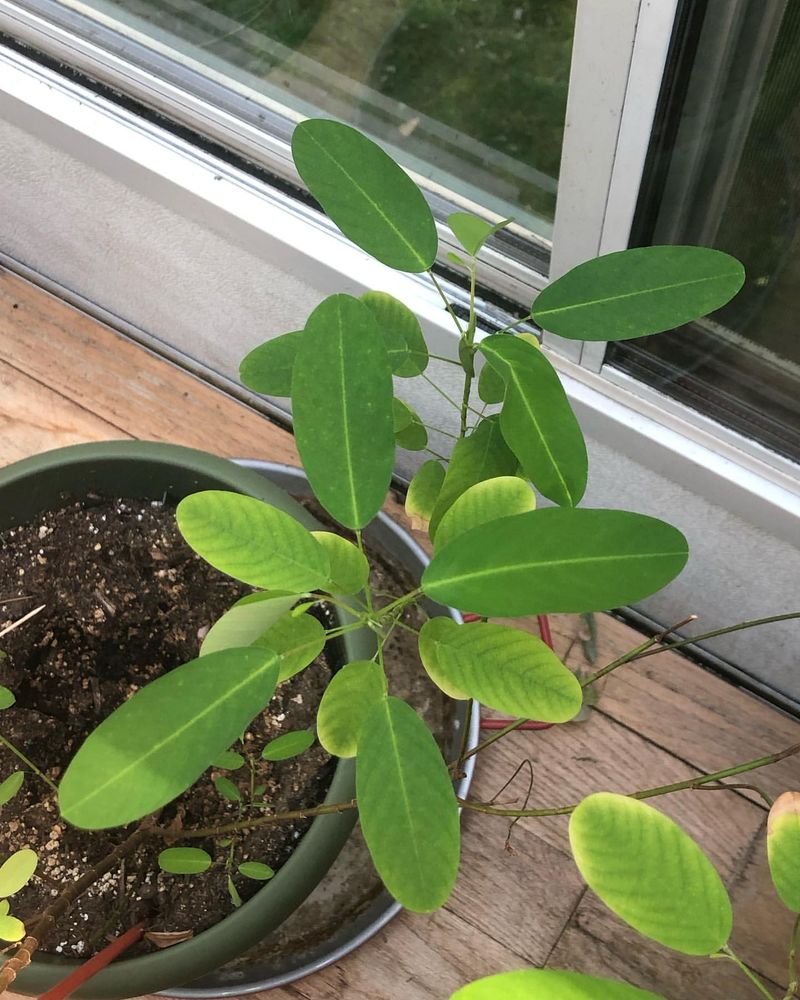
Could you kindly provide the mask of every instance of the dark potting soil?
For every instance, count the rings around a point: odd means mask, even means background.
[[[0,682],[16,694],[16,705],[0,713],[0,731],[56,783],[80,744],[99,722],[144,684],[197,655],[204,631],[248,588],[215,571],[191,552],[176,528],[174,510],[159,502],[89,499],[0,534],[0,624],[4,627],[43,604],[40,613],[0,638]],[[211,839],[186,841],[209,852],[216,861],[212,870],[194,877],[169,875],[158,870],[157,857],[165,843],[153,838],[83,895],[44,942],[42,951],[84,958],[103,946],[107,938],[146,918],[152,932],[199,933],[232,912],[225,867],[228,848]],[[0,857],[29,846],[41,857],[36,877],[14,898],[13,913],[28,921],[129,834],[133,827],[101,832],[83,832],[63,822],[45,784],[28,770],[22,790],[1,809]],[[262,745],[284,732],[314,727],[318,702],[331,675],[325,656],[279,687],[267,710],[254,720],[238,749],[251,754],[258,784],[266,784],[265,800],[278,810],[307,808],[323,801],[335,764],[319,745],[291,760],[271,764],[260,759]],[[244,901],[264,885],[237,874],[235,865],[249,859],[280,869],[311,822],[303,820],[246,832],[236,842],[232,881]],[[219,825],[237,819],[238,805],[221,797],[212,782],[218,771],[210,770],[186,793],[163,809],[158,823],[188,828]],[[0,779],[24,767],[10,751],[0,746]],[[250,784],[248,766],[226,774],[243,792]],[[152,951],[149,941],[138,948]]]

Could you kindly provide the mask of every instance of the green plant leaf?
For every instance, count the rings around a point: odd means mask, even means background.
[[[0,867],[0,897],[7,897],[13,895],[24,887],[35,872],[38,862],[38,857],[35,851],[29,848],[23,848],[10,856]]]
[[[429,441],[427,431],[421,419],[414,410],[403,401],[395,396],[393,403],[395,438],[398,445],[408,450],[416,451],[424,449]]]
[[[6,709],[13,706],[16,701],[15,695],[11,690],[4,686],[0,685],[0,710]]]
[[[268,705],[277,684],[279,661],[273,650],[252,647],[226,650],[204,656],[176,668],[142,688],[101,723],[83,743],[69,765],[58,790],[61,815],[75,826],[88,829],[102,829],[126,824],[151,813],[182,793],[238,738],[252,719]]]
[[[264,760],[273,761],[283,761],[297,756],[308,750],[315,741],[315,733],[311,729],[288,732],[272,740],[263,748],[261,756]]]
[[[231,750],[226,750],[212,761],[212,766],[219,769],[228,770],[237,770],[244,765],[245,759],[242,754]]]
[[[459,496],[472,486],[484,480],[516,474],[519,462],[504,440],[500,427],[498,415],[494,415],[481,421],[469,436],[456,442],[451,455],[446,474],[430,523],[430,534],[433,541],[441,518]]]
[[[542,640],[522,630],[492,623],[478,622],[460,625],[447,616],[427,620],[420,631],[419,650],[423,665],[433,681],[449,696],[458,699],[471,698],[511,716],[563,724],[575,717],[582,707],[582,689],[576,677]]]
[[[239,908],[243,905],[243,901],[231,877],[228,875],[227,884],[228,892],[232,903],[235,908]]]
[[[436,534],[436,547],[443,547],[460,535],[481,524],[504,517],[533,510],[536,506],[535,496],[529,484],[517,476],[505,476],[485,480],[472,486],[458,497],[441,519]]]
[[[10,801],[19,791],[23,784],[25,776],[25,772],[19,771],[12,774],[0,783],[0,807]]]
[[[369,564],[363,553],[353,544],[338,534],[322,531],[316,531],[311,533],[328,553],[331,568],[328,589],[333,593],[347,596],[360,592],[366,585],[369,574]]]
[[[450,251],[447,251],[446,256],[448,260],[455,264],[465,268],[469,268],[469,265],[464,259],[454,252]]]
[[[795,913],[800,913],[800,865],[797,860],[800,856],[800,792],[786,791],[777,798],[770,811],[767,832],[767,847],[769,867],[773,883],[782,902]]]
[[[732,929],[732,912],[728,894],[718,873],[701,849],[675,822],[651,806],[627,796],[611,793],[596,793],[584,799],[570,817],[569,834],[573,856],[582,875],[589,886],[610,909],[640,933],[666,946],[689,955],[711,955],[727,944]]]
[[[320,743],[327,752],[335,756],[346,758],[355,756],[357,752],[359,731],[369,713],[378,701],[386,697],[387,687],[384,671],[377,662],[364,660],[348,663],[334,674],[322,697],[317,714],[317,733]]]
[[[438,460],[429,460],[421,465],[411,480],[405,500],[405,511],[411,522],[412,529],[420,530],[424,529],[430,520],[445,478],[445,468]]]
[[[300,595],[269,592],[262,592],[245,596],[235,603],[209,630],[200,646],[200,656],[230,648],[239,648],[249,645],[262,635],[273,624],[290,610],[298,599]]]
[[[242,796],[237,786],[228,778],[224,776],[218,776],[213,779],[213,783],[219,795],[229,801],[238,802],[242,802]]]
[[[428,350],[418,318],[412,311],[399,300],[387,293],[376,291],[370,291],[361,296],[361,301],[368,305],[373,312],[385,339],[393,374],[402,377],[413,377],[419,375],[426,369],[429,359]]]
[[[207,871],[213,863],[211,856],[203,849],[191,847],[172,847],[161,851],[158,857],[159,867],[164,871],[172,874],[187,875],[195,875]]]
[[[569,971],[545,969],[527,969],[518,971],[503,973],[478,980],[463,987],[451,996],[451,1000],[665,1000],[661,996],[628,984]]]
[[[10,907],[10,903],[8,899],[0,900],[0,916],[4,916],[9,913]]]
[[[258,862],[243,862],[238,867],[239,873],[248,878],[260,881],[266,881],[274,877],[275,871],[268,865]]]
[[[293,373],[293,412],[296,441],[306,473],[317,498],[336,521],[352,529],[361,528],[375,516],[384,501],[393,470],[395,448],[392,409],[393,388],[391,371],[384,340],[371,309],[351,296],[339,294],[325,299],[309,317]]]
[[[436,258],[438,239],[433,216],[420,190],[409,177],[378,145],[350,126],[328,120],[310,119],[295,127],[292,139],[292,153],[298,172],[314,197],[342,232],[359,247],[386,265],[402,271],[421,272],[429,269]]]
[[[436,553],[421,578],[425,593],[438,602],[489,617],[553,613],[581,613],[605,610],[637,602],[668,584],[683,568],[689,555],[686,539],[677,529],[657,519],[624,511],[597,509],[546,508],[493,521],[473,528]]]
[[[297,351],[303,334],[302,330],[284,334],[269,340],[249,352],[241,362],[239,372],[241,382],[250,389],[261,394],[275,396],[290,397],[292,393],[292,371]]]
[[[303,614],[298,617],[292,612],[280,619],[255,641],[254,645],[263,647],[273,651],[280,657],[278,681],[280,683],[289,679],[313,662],[322,651],[325,644],[325,630],[321,623],[310,614]]]
[[[520,462],[526,475],[543,495],[560,505],[576,506],[585,492],[588,470],[588,458],[582,432],[556,372],[541,350],[516,337],[496,335],[484,340],[479,347],[489,363],[503,378],[507,387],[499,420],[503,437]]]
[[[12,942],[20,941],[24,938],[26,933],[25,926],[20,920],[12,916],[7,915],[0,917],[0,937],[3,941]]]
[[[452,890],[458,871],[460,844],[458,806],[448,770],[432,734],[411,706],[396,697],[387,697],[373,706],[359,733],[356,775],[359,813],[362,830],[378,873],[390,893],[405,907],[416,912],[431,912],[443,904]]]
[[[591,341],[614,341],[635,338],[669,330],[702,317],[726,304],[742,287],[745,277],[744,268],[736,259],[720,251],[697,246],[655,246],[630,249],[605,255],[582,263],[546,287],[535,300],[532,312],[533,319],[545,329],[566,338]]]
[[[232,492],[213,490],[192,494],[179,502],[176,513],[178,526],[187,543],[205,560],[220,571],[250,585],[276,591],[302,592],[322,586],[328,578],[329,567],[326,553],[305,527],[288,514],[260,500]]]
[[[505,393],[505,382],[499,373],[488,363],[485,362],[479,373],[477,388],[480,399],[487,404],[497,404],[503,401]]]
[[[467,252],[472,256],[476,256],[488,238],[510,224],[513,220],[509,218],[493,225],[481,218],[470,213],[462,212],[457,212],[448,216],[447,222],[455,236]]]

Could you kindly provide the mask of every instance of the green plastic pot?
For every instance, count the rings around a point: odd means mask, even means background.
[[[108,497],[178,500],[200,489],[227,489],[260,498],[291,514],[310,528],[319,527],[312,517],[283,491],[252,470],[197,450],[160,443],[124,441],[62,447],[0,469],[0,530],[32,519],[38,514],[91,492]],[[190,940],[146,956],[120,960],[96,975],[72,996],[89,1000],[122,1000],[175,987],[205,975],[248,949],[281,924],[315,888],[343,847],[356,821],[356,811],[317,816],[285,865],[251,900],[213,927]],[[35,954],[32,964],[17,977],[12,990],[36,997],[52,987],[81,964],[76,961]],[[355,796],[354,766],[352,760],[339,761],[325,802],[343,802]],[[375,650],[371,633],[360,631],[343,636],[348,660],[370,658]]]

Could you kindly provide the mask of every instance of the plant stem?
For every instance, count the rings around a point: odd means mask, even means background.
[[[461,367],[460,363],[457,361],[447,357],[430,352],[429,352],[428,356],[432,359],[447,363],[453,365],[457,367]]]
[[[455,313],[445,293],[433,271],[429,269],[428,273],[455,325],[460,335],[463,336],[465,332],[458,317]]]
[[[396,599],[378,610],[379,617],[385,617],[395,611],[403,608],[408,604],[413,603],[423,592],[421,586],[414,590]]]
[[[500,739],[512,732],[518,729],[528,720],[524,719],[517,719],[510,723],[502,729],[495,732],[492,736],[488,737],[479,743],[461,758],[461,763],[485,749]]]
[[[775,1000],[774,996],[766,987],[757,975],[749,969],[739,957],[734,953],[730,947],[726,945],[721,950],[720,954],[734,962],[762,995],[770,1000]]]
[[[356,799],[339,803],[325,804],[307,809],[294,810],[230,823],[214,827],[191,828],[178,831],[167,828],[157,828],[152,831],[153,834],[169,840],[187,838],[194,839],[215,837],[298,819],[347,811],[357,808]]]
[[[800,753],[800,744],[796,744],[784,750],[715,772],[667,785],[657,786],[628,794],[632,799],[642,800],[684,790],[696,789],[722,780],[729,777],[764,767]],[[521,810],[495,807],[488,803],[481,803],[468,800],[459,800],[464,807],[480,812],[509,817],[542,817],[571,814],[580,803],[575,803],[563,806]],[[515,725],[521,724],[519,720]]]
[[[45,774],[21,751],[8,740],[4,736],[0,735],[0,742],[15,755],[35,774],[44,782],[56,793],[58,792],[58,786]]]
[[[454,399],[426,374],[422,372],[421,376],[427,383],[458,411],[461,412],[461,404]],[[476,408],[469,406],[468,409],[472,412],[480,416],[481,412]]]
[[[523,323],[528,322],[531,318],[530,314],[527,315],[497,330],[493,331],[492,335],[498,335],[507,333]]]
[[[762,625],[791,620],[800,619],[800,610],[788,613],[745,621],[732,626],[714,630],[667,644],[660,648],[637,654],[636,659],[679,648],[722,635],[733,633]]]
[[[582,687],[587,687],[623,665],[637,659],[654,646],[662,642],[665,637],[684,625],[697,619],[694,614],[677,623],[651,637],[641,644],[580,681]],[[653,652],[662,652],[661,648]]]
[[[797,952],[800,939],[800,914],[795,921],[790,942],[789,959],[788,965],[789,973],[789,985],[784,1000],[793,1000],[796,996],[798,988]]]

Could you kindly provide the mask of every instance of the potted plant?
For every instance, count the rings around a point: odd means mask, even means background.
[[[459,808],[512,816],[573,812],[581,832],[575,858],[593,885],[592,850],[605,827],[635,832],[639,815],[626,797],[590,797],[578,806],[511,810],[457,796],[453,786],[466,760],[531,718],[559,725],[577,716],[588,688],[657,643],[657,638],[579,681],[544,642],[519,628],[494,623],[488,618],[599,611],[639,601],[676,577],[688,559],[684,535],[664,521],[625,511],[580,508],[589,468],[582,434],[554,369],[533,338],[507,329],[478,341],[475,308],[476,256],[495,226],[462,212],[448,223],[465,251],[450,260],[466,272],[471,290],[469,317],[461,322],[431,272],[437,250],[436,224],[418,187],[380,148],[355,130],[335,122],[314,120],[298,125],[293,140],[294,161],[310,190],[344,234],[388,267],[430,274],[458,331],[463,393],[457,409],[459,432],[449,460],[435,456],[423,464],[410,485],[405,509],[429,533],[434,555],[418,582],[393,599],[378,593],[371,580],[366,538],[391,482],[396,446],[421,450],[428,444],[424,421],[394,393],[393,379],[423,376],[430,357],[418,319],[403,303],[380,291],[325,298],[299,330],[265,343],[243,359],[242,378],[255,391],[291,397],[298,450],[314,496],[339,531],[313,531],[283,503],[249,490],[197,483],[177,507],[177,523],[188,544],[218,571],[258,591],[231,606],[204,638],[199,657],[143,687],[98,725],[75,754],[58,785],[59,815],[76,829],[102,831],[139,823],[133,837],[162,839],[167,871],[202,871],[216,860],[192,842],[210,835],[216,852],[247,831],[289,820],[297,813],[244,813],[221,829],[164,827],[154,818],[229,749],[269,701],[280,678],[300,668],[294,652],[307,646],[307,612],[322,596],[341,616],[321,637],[372,636],[370,653],[351,651],[324,691],[316,720],[316,739],[334,757],[355,761],[355,792],[302,813],[358,817],[376,869],[393,897],[413,911],[430,912],[447,900],[459,868]],[[694,247],[655,247],[614,254],[582,264],[540,293],[529,319],[568,338],[613,340],[655,333],[699,317],[727,302],[743,282],[742,265],[721,252]],[[393,692],[386,678],[384,648],[397,631],[414,634],[424,669],[441,692],[470,705],[474,698],[513,717],[508,726],[474,748],[463,745],[447,759],[417,712]],[[30,988],[23,976],[40,938],[18,927],[0,982]],[[698,780],[636,793],[641,798],[746,772],[786,755],[785,751]],[[696,885],[701,863],[686,853],[678,895]],[[471,613],[467,624],[423,606],[429,600]],[[168,952],[176,968],[194,943],[184,941]],[[603,994],[568,985],[565,1000]],[[293,750],[307,748],[310,735],[293,737]],[[88,988],[76,996],[108,996]],[[473,406],[475,386],[484,408]]]

